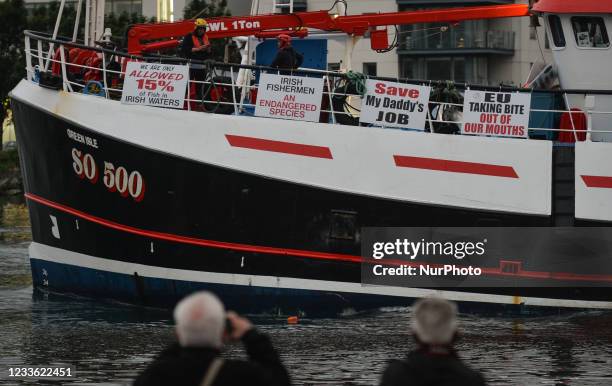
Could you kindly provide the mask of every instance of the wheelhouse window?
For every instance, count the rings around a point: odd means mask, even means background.
[[[142,16],[142,0],[110,0],[105,2],[105,14],[112,13],[118,16],[126,12],[129,15],[135,13]]]
[[[599,17],[572,17],[571,20],[577,45],[581,48],[608,48],[610,45],[607,32],[603,18]]]
[[[555,15],[549,15],[548,20],[550,28],[551,33],[555,47],[562,48],[566,46],[566,43],[561,22],[559,16]]]
[[[367,76],[377,76],[377,63],[375,62],[364,62],[363,65],[363,73]]]

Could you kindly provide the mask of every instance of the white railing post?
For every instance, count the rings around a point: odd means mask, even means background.
[[[191,101],[190,96],[191,96],[190,92],[191,86],[192,81],[190,76],[191,74],[191,64],[189,61],[187,64],[189,77],[186,89],[186,94],[187,94],[186,98],[187,104],[187,110],[190,111],[191,111]]]
[[[578,141],[575,124],[574,123],[572,111],[567,95],[567,93],[563,93],[564,98],[568,112],[569,112],[570,122],[572,126],[573,133],[575,141],[575,142],[579,142]]]
[[[242,84],[240,96],[239,109],[241,111],[243,111],[244,105],[244,101],[247,96],[247,92],[250,95],[251,88],[250,87],[251,78],[252,72],[251,74],[251,69],[246,70],[244,69],[240,69],[243,73]],[[239,79],[240,77],[241,73],[239,71]]]
[[[595,106],[595,95],[585,95],[585,108],[587,116],[587,134],[586,138],[588,142],[592,141],[592,111],[594,110]]]
[[[234,110],[234,115],[238,115],[238,110],[236,98],[235,93],[235,86],[234,75],[233,66],[230,67],[231,88],[233,102]]]
[[[435,105],[435,102],[428,101],[427,106],[426,119],[429,123],[430,133],[435,133],[434,130],[431,113],[430,107],[430,103],[434,103]],[[438,107],[438,111],[439,113],[439,108],[441,107]]]
[[[60,52],[61,67],[62,77],[63,90],[72,92],[72,88],[68,80],[66,68],[66,62],[64,46],[60,44],[59,48]]]
[[[592,141],[592,116],[590,111],[587,111],[587,133],[586,140],[590,142]]]
[[[107,99],[109,98],[107,80],[106,71],[107,65],[106,67],[105,52],[103,52],[101,53],[102,57],[102,63],[103,69],[102,67],[103,75],[103,82],[105,94],[105,96]]]
[[[26,60],[26,64],[27,78],[30,82],[33,78],[33,70],[32,65],[31,54],[30,37],[26,35],[25,38],[25,44]]]
[[[328,93],[329,105],[329,109],[332,119],[332,123],[336,125],[335,113],[333,105],[332,92],[328,74],[324,76],[327,85]]]
[[[37,55],[39,64],[39,68],[42,72],[43,67],[44,69],[43,58],[43,53],[42,42],[39,38],[37,41]]]

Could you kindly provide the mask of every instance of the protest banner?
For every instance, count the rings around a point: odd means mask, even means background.
[[[320,114],[320,107],[323,90],[323,79],[294,76],[271,74],[264,73],[260,75],[259,85],[255,111],[256,116],[272,118],[318,122]]]
[[[126,68],[125,77],[122,94],[121,103],[173,108],[182,109],[184,105],[184,102],[189,75],[188,67],[184,65],[175,65],[154,63],[134,62],[129,62]]]
[[[366,81],[366,88],[367,92],[362,101],[360,120],[361,123],[367,123],[389,127],[412,128],[410,129],[424,130],[431,87],[400,83],[368,79]]]
[[[528,129],[531,98],[531,94],[526,93],[508,92],[494,92],[471,90],[466,90],[464,100],[462,134],[471,134],[492,136],[526,138],[528,137]]]

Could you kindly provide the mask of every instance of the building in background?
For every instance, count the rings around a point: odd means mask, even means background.
[[[190,0],[105,0],[106,13],[110,13],[121,14],[125,12],[129,14],[135,13],[149,18],[154,17],[160,21],[170,21],[181,20],[183,17],[183,10]],[[249,0],[227,0],[228,6],[233,15],[245,15],[249,14],[251,6]],[[41,5],[47,5],[53,1],[48,0],[25,0],[26,8],[31,8]],[[66,0],[66,3],[76,4],[78,0]]]
[[[445,33],[440,30],[441,24],[421,24],[405,26],[401,29],[401,38],[397,53],[399,57],[401,77],[412,79],[427,79],[440,80],[445,79],[461,82],[496,85],[501,83],[519,85],[526,80],[532,65],[538,61],[552,62],[551,51],[546,48],[546,40],[544,27],[533,28],[529,26],[530,22],[529,17],[469,21],[450,27]],[[413,10],[425,8],[476,5],[508,4],[526,2],[507,0],[454,1],[444,0],[397,0],[399,10]]]
[[[383,54],[371,51],[369,37],[361,38],[356,44],[352,60],[352,69],[366,74],[414,79],[449,80],[461,82],[496,85],[501,83],[519,85],[526,80],[533,63],[540,61],[552,62],[551,52],[546,46],[544,27],[533,28],[529,27],[529,17],[491,20],[466,21],[443,32],[440,28],[449,24],[423,24],[400,26],[397,49]],[[427,8],[522,3],[528,1],[498,0],[474,0],[466,1],[444,0],[348,0],[348,14],[407,11]],[[328,61],[330,70],[339,68],[344,54],[345,34],[328,35]],[[294,1],[294,9],[311,11],[326,10],[334,3],[330,0]],[[260,13],[268,13],[273,11],[274,0],[260,0]],[[394,28],[389,28],[389,43],[396,38]]]
[[[189,2],[189,0],[106,0],[108,4],[109,1],[116,3],[133,1],[136,3],[142,3],[141,7],[143,15],[149,17],[155,16],[159,21],[174,21],[183,19],[183,12],[185,7]],[[251,0],[227,0],[228,8],[232,15],[248,15],[251,7]]]
[[[143,14],[143,4],[159,2],[161,0],[106,0],[105,5],[106,13],[110,13],[112,12],[118,14],[125,12],[129,14],[135,13],[139,14]],[[47,5],[56,1],[44,0],[25,0],[26,8],[31,9],[37,6]],[[72,6],[76,6],[78,0],[66,0],[66,4],[71,4]],[[154,12],[153,14],[146,16],[157,16]]]
[[[117,3],[134,1],[136,3],[141,3],[141,11],[144,16],[151,17],[155,17],[160,21],[174,21],[183,19],[183,12],[185,7],[189,2],[189,0],[105,0],[109,2]],[[251,0],[227,0],[228,8],[232,15],[248,15],[251,7]]]

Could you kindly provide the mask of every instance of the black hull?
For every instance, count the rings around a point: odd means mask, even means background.
[[[133,145],[78,126],[19,101],[12,100],[24,183],[28,199],[34,243],[115,262],[185,271],[272,277],[355,284],[361,281],[360,263],[353,258],[360,255],[359,231],[363,227],[425,226],[552,226],[552,217],[520,215],[422,205],[332,191],[263,177],[198,162]],[[34,285],[54,290],[82,293],[153,305],[170,306],[186,293],[198,288],[216,289],[230,306],[251,312],[292,309],[314,313],[324,301],[327,310],[339,311],[345,308],[363,308],[411,304],[411,297],[339,294],[333,291],[283,287],[283,291],[239,285],[232,291],[222,284],[186,285],[189,280],[167,279],[162,285],[136,270],[116,277],[88,267],[80,281],[74,278],[74,266],[33,258]],[[99,167],[106,161],[140,172],[147,184],[143,200],[109,191],[102,183],[103,173],[90,180],[78,177],[73,166],[73,149],[90,154]],[[612,291],[608,288],[462,288],[453,291],[572,300],[611,301]],[[67,129],[97,141],[95,147],[68,137]],[[52,231],[51,215],[56,219],[59,236]],[[51,280],[52,271],[57,279]]]

